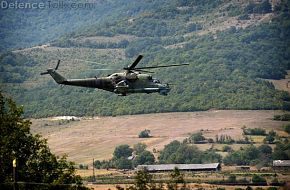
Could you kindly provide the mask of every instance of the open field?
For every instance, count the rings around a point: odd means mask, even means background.
[[[268,80],[268,81],[272,82],[276,89],[286,91],[289,93],[290,93],[290,83],[289,85],[290,77],[290,70],[287,71],[287,76],[286,74],[285,79],[275,80]]]
[[[183,140],[191,133],[203,130],[206,138],[213,138],[217,135],[225,134],[230,136],[234,139],[238,139],[242,138],[242,126],[250,128],[260,127],[269,130],[274,129],[283,135],[282,126],[285,122],[272,120],[273,115],[281,113],[283,111],[257,111],[211,110],[212,111],[179,113],[172,113],[152,114],[128,116],[112,117],[81,118],[79,121],[73,121],[65,122],[61,120],[55,120],[51,118],[41,119],[32,119],[32,131],[35,133],[40,133],[43,137],[48,139],[48,143],[53,152],[59,155],[68,154],[68,159],[77,163],[84,163],[91,164],[93,157],[97,160],[110,159],[116,146],[123,144],[133,145],[139,142],[147,143],[148,148],[151,152],[154,148],[158,151],[162,150],[164,146],[174,140]],[[145,129],[149,129],[153,138],[142,139],[138,137],[139,132]],[[199,149],[208,149],[210,144],[201,144]]]

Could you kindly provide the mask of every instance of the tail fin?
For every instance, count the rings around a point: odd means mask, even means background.
[[[41,75],[43,75],[50,74],[55,81],[59,84],[62,84],[67,81],[67,79],[61,75],[56,71],[58,69],[60,62],[60,60],[58,60],[57,67],[56,65],[55,69],[50,68],[46,70],[48,71],[41,73]]]

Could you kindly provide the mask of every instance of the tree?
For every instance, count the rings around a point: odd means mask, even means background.
[[[151,152],[147,151],[144,151],[138,155],[137,156],[134,161],[134,164],[135,166],[145,164],[153,164],[155,162],[155,158],[153,154]]]
[[[244,128],[243,131],[244,135],[259,135],[263,136],[267,134],[266,133],[265,129],[259,128],[248,128],[250,129]]]
[[[190,140],[194,143],[199,143],[205,140],[205,138],[201,132],[197,132],[199,133],[195,133],[190,136]]]
[[[86,164],[79,164],[79,169],[83,169],[87,170],[88,169],[88,165]],[[99,170],[100,168],[101,167],[96,167],[96,164],[94,164],[94,167],[98,168]],[[95,163],[96,163],[96,162],[95,161]]]
[[[170,183],[167,184],[168,189],[171,190],[178,190],[178,184],[182,183],[183,184],[182,189],[186,189],[186,184],[184,179],[184,175],[180,173],[179,169],[176,166],[170,175],[171,179]]]
[[[286,114],[278,115],[274,115],[273,120],[284,121],[290,121],[290,114],[284,113]]]
[[[151,174],[146,170],[139,170],[136,172],[135,183],[134,181],[134,186],[129,187],[129,189],[138,190],[148,190],[152,189],[152,190],[154,189],[152,185],[152,178],[153,178]]]
[[[98,169],[100,169],[102,165],[101,161],[97,160],[95,160],[94,163],[94,167]],[[80,167],[80,169],[81,169],[81,168]]]
[[[132,169],[133,165],[132,167],[132,161],[127,159],[128,158],[122,157],[118,159],[116,161],[115,159],[115,164],[116,168],[121,169]]]
[[[132,156],[133,149],[128,146],[130,145],[126,145],[126,144],[124,145],[120,145],[115,148],[113,155],[113,161],[116,168],[121,169],[131,169],[132,167],[132,161],[127,158],[131,156]]]
[[[128,146],[130,145],[126,145],[126,144],[124,145],[120,145],[115,148],[113,155],[114,159],[124,158],[128,159],[127,158],[132,155],[133,149]]]
[[[273,155],[273,159],[280,160],[289,160],[290,158],[290,144],[289,142],[285,143],[278,142],[276,145],[276,147],[274,149]]]
[[[176,141],[173,141],[169,144],[165,146],[165,148],[161,152],[159,158],[159,162],[162,163],[173,163],[188,164],[193,163],[191,164],[197,163],[195,164],[202,163],[206,163],[208,162],[220,160],[221,157],[219,155],[212,151],[207,151],[203,152],[201,151],[195,146],[187,144],[179,143],[181,142],[174,140]]]
[[[272,147],[268,145],[264,144],[258,147],[259,152],[265,155],[271,155],[272,153]]]
[[[202,162],[205,163],[212,163],[221,162],[222,160],[222,156],[214,151],[215,150],[207,150],[203,152],[202,155]]]
[[[241,152],[242,151],[235,151],[229,154],[223,159],[223,163],[226,165],[245,165],[246,163],[246,161],[242,159]]]
[[[284,126],[285,133],[286,131],[289,135],[290,133],[290,124],[288,124]]]
[[[166,144],[164,148],[161,152],[159,156],[159,162],[162,163],[168,163],[170,158],[176,151],[181,145],[181,143],[179,141],[175,140],[171,142],[167,145]]]
[[[146,150],[147,146],[146,144],[142,143],[137,143],[139,144],[135,144],[133,147],[134,152],[135,151],[137,155],[141,153]]]
[[[263,140],[264,142],[265,143],[273,144],[275,140],[276,134],[277,133],[273,130],[272,130],[270,132],[269,130],[269,134],[265,137],[265,139]]]
[[[226,146],[228,145],[224,146],[223,145],[222,151],[225,152],[232,152],[233,150],[231,146]]]
[[[270,2],[268,1],[270,0],[264,0],[259,6],[259,8],[262,14],[263,13],[268,13],[272,12],[272,6]]]
[[[149,138],[150,136],[150,130],[145,129],[145,130],[140,132],[138,136],[140,137],[138,138]]]
[[[224,164],[227,165],[246,165],[255,164],[260,155],[259,154],[258,148],[256,148],[256,147],[252,145],[238,151],[234,151],[228,155],[223,159]]]
[[[51,153],[46,141],[42,139],[39,135],[34,135],[30,133],[30,128],[31,122],[22,118],[23,108],[16,105],[12,99],[6,98],[0,92],[0,124],[1,128],[0,139],[0,183],[9,182],[12,175],[12,160],[17,159],[17,180],[24,181],[42,183],[67,184],[76,183],[81,185],[81,180],[80,176],[75,175],[74,163],[66,161],[66,156],[59,158]]]

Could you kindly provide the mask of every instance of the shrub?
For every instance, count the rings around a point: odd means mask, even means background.
[[[227,146],[227,145],[223,147],[222,150],[224,152],[232,152],[233,150],[231,146]]]
[[[268,189],[266,190],[279,190],[275,187],[268,187]]]
[[[201,132],[197,132],[199,133],[195,133],[190,136],[190,138],[191,142],[195,143],[199,143],[205,140],[205,138]]]
[[[273,120],[286,121],[290,121],[290,114],[284,114],[280,115],[274,115]]]
[[[288,124],[284,126],[285,133],[286,131],[289,135],[290,133],[290,124]]]
[[[267,183],[265,178],[264,178],[259,175],[255,175],[257,174],[253,175],[252,180],[253,183],[257,183],[262,184]]]
[[[86,169],[87,170],[88,169],[88,165],[86,164],[80,164],[79,167],[79,169]]]
[[[252,128],[254,129],[248,128],[250,129],[244,128],[243,131],[244,135],[258,135],[265,136],[266,135],[266,131],[264,129],[258,128]]]
[[[150,134],[150,130],[145,129],[145,130],[140,132],[138,136],[140,137],[138,138],[150,138],[151,137]]]
[[[228,178],[228,180],[226,180],[230,183],[234,183],[237,182],[236,177],[235,175],[231,174]]]

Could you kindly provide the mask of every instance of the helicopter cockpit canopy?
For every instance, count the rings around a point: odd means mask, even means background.
[[[153,81],[153,83],[160,83],[160,81],[159,80],[154,78]]]
[[[126,79],[129,80],[137,80],[138,78],[138,74],[134,73],[135,72],[131,72],[126,74]]]

